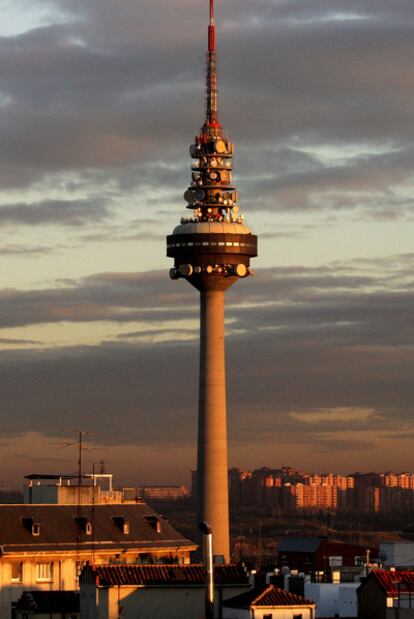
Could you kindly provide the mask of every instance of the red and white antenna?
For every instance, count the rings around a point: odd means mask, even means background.
[[[214,52],[216,51],[215,46],[215,34],[214,11],[214,0],[210,0],[210,19],[209,28],[208,35],[209,33],[208,40],[208,51],[210,52]]]
[[[208,32],[207,72],[207,85],[206,126],[218,126],[218,92],[217,83],[216,60],[216,40],[215,33],[214,10],[214,0],[210,0],[210,18]]]

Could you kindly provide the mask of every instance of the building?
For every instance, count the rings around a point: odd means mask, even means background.
[[[378,549],[373,547],[368,547],[336,541],[331,541],[326,538],[316,537],[312,537],[289,536],[281,539],[278,546],[278,567],[288,566],[291,569],[297,570],[304,573],[311,573],[317,571],[325,571],[337,567],[353,567],[369,562],[378,556]]]
[[[135,501],[138,499],[146,501],[157,500],[157,501],[172,500],[177,500],[186,498],[189,496],[189,492],[186,486],[180,485],[147,485],[134,488],[122,488],[123,500],[124,502],[131,501]]]
[[[326,618],[330,617],[347,618],[356,618],[358,615],[357,590],[360,585],[360,574],[355,574],[354,582],[340,582],[341,577],[340,573],[334,574],[330,582],[311,582],[310,579],[304,583],[304,596],[315,601],[316,605],[316,618]]]
[[[167,520],[158,515],[142,501],[137,504],[105,504],[79,507],[75,505],[0,505],[0,618],[10,617],[11,604],[17,601],[24,590],[57,591],[77,590],[79,569],[89,560],[97,564],[118,563],[171,563],[186,564],[190,562],[190,553],[198,548],[194,543],[186,539],[171,526]]]
[[[85,566],[80,579],[81,584],[80,599],[81,619],[118,619],[121,615],[123,619],[195,619],[199,619],[204,616],[205,592],[205,570],[203,565],[180,565],[150,566],[126,565],[120,566],[108,565],[106,566]],[[241,592],[247,591],[250,587],[247,574],[242,567],[230,565],[215,565],[214,570],[215,596],[215,609],[217,617],[221,616],[220,609],[223,601]]]
[[[301,596],[288,592],[273,585],[267,585],[260,588],[255,588],[247,592],[225,601],[223,604],[223,611],[222,615],[223,619],[314,619],[316,607],[315,603]]]
[[[79,504],[83,505],[97,503],[121,503],[124,499],[122,490],[114,490],[112,481],[114,475],[104,473],[100,474],[83,474],[79,485],[79,475],[57,474],[31,474],[24,477],[27,481],[23,489],[23,502],[27,504]],[[102,487],[101,482],[106,481],[107,488]]]
[[[227,137],[218,119],[216,56],[214,10],[214,0],[210,0],[210,19],[208,31],[206,116],[202,127],[190,149],[191,156],[194,160],[192,167],[192,183],[184,195],[188,208],[193,211],[193,216],[181,219],[180,223],[167,238],[167,256],[174,259],[174,265],[170,272],[171,279],[184,278],[200,292],[200,354],[197,483],[197,522],[207,521],[213,530],[213,553],[222,557],[228,562],[230,557],[226,395],[224,339],[224,292],[238,280],[250,275],[250,259],[257,255],[257,238],[246,225],[237,205],[238,195],[232,183],[232,171],[234,146]]]
[[[359,619],[414,619],[414,571],[378,570],[373,570],[357,590],[358,602],[358,615]]]

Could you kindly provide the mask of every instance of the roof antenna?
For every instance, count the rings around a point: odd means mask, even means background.
[[[210,0],[210,18],[208,30],[208,41],[207,64],[207,88],[206,125],[210,127],[219,126],[218,119],[218,91],[217,82],[216,59],[216,41],[214,15],[214,0]]]

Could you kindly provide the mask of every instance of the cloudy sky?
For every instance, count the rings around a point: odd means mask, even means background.
[[[120,484],[186,482],[195,461],[198,350],[197,295],[184,281],[170,282],[164,238],[186,212],[182,194],[189,182],[188,146],[202,121],[208,0],[0,0],[0,226],[2,233],[0,283],[0,475],[5,486],[19,486],[22,474],[75,470],[74,428],[92,432],[84,457],[87,468],[103,459]],[[221,119],[236,144],[236,180],[246,221],[260,237],[260,257],[255,260],[256,276],[235,286],[228,294],[226,311],[230,448],[230,465],[247,468],[287,464],[310,470],[412,470],[414,375],[413,319],[414,153],[414,3],[406,0],[217,0]]]

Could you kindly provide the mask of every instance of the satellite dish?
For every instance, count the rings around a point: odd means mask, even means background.
[[[184,198],[188,203],[193,204],[200,201],[204,199],[205,195],[205,191],[199,188],[189,188],[184,194]]]
[[[235,272],[238,277],[245,277],[247,273],[247,267],[243,264],[237,264],[235,268]]]
[[[183,264],[179,266],[179,271],[182,276],[187,277],[191,276],[193,272],[193,268],[192,265],[188,264]]]
[[[226,146],[224,141],[222,140],[218,140],[215,145],[215,148],[216,152],[221,153],[225,153],[226,151]]]

